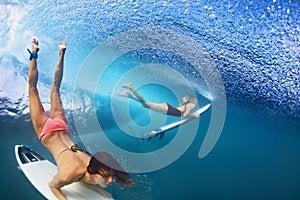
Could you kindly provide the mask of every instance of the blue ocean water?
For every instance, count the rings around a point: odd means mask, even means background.
[[[128,126],[132,120],[141,127],[151,123],[151,113],[134,101],[127,103],[131,119],[124,117],[126,110],[118,110],[121,125],[119,128],[111,108],[126,102],[123,98],[115,100],[112,92],[120,89],[121,79],[129,80],[136,84],[148,79],[154,82],[138,88],[148,101],[166,101],[173,105],[179,103],[167,85],[173,85],[176,91],[187,88],[187,83],[173,71],[180,73],[186,79],[196,93],[201,106],[210,101],[216,102],[219,96],[208,89],[209,85],[193,64],[197,62],[197,57],[190,62],[180,56],[180,52],[154,48],[145,48],[127,52],[108,66],[98,80],[84,79],[85,83],[97,85],[94,91],[79,87],[79,93],[73,93],[77,81],[82,75],[82,69],[92,51],[109,38],[135,29],[161,29],[173,31],[191,39],[202,47],[201,51],[206,52],[215,65],[223,80],[226,96],[226,113],[225,122],[219,139],[213,149],[204,158],[199,159],[198,154],[206,133],[212,120],[212,110],[206,112],[201,118],[196,136],[183,154],[172,163],[158,170],[132,174],[138,186],[134,188],[121,188],[114,184],[107,189],[117,199],[286,199],[300,199],[300,193],[300,135],[300,11],[299,1],[294,0],[246,1],[227,0],[221,1],[204,0],[200,1],[135,1],[131,0],[95,1],[69,1],[1,0],[0,5],[0,45],[0,117],[1,137],[0,144],[3,161],[0,167],[0,176],[2,180],[1,196],[11,199],[44,199],[18,169],[14,154],[14,144],[35,144],[34,149],[47,158],[53,161],[51,156],[34,135],[29,116],[27,88],[28,56],[27,50],[34,35],[40,39],[39,68],[39,90],[45,108],[49,110],[49,91],[57,58],[57,40],[66,40],[68,47],[65,62],[65,72],[62,87],[62,98],[66,111],[72,136],[77,143],[93,150],[95,144],[85,145],[85,138],[92,140],[97,134],[87,134],[83,138],[75,118],[81,120],[83,126],[88,124],[91,118],[89,114],[96,110],[97,120],[110,140],[122,149],[138,153],[155,151],[163,148],[172,142],[176,136],[176,130],[169,131],[162,140],[154,139],[147,143],[135,138],[142,133]],[[178,45],[182,41],[171,38],[160,38],[155,35],[142,38],[141,44],[149,38],[158,46],[165,42],[171,47]],[[191,55],[196,55],[200,50],[191,45],[182,44]],[[102,67],[101,63],[95,63],[95,72]],[[128,75],[136,70],[141,69],[137,76]],[[121,127],[129,129],[132,135],[127,135]],[[133,163],[126,163],[126,157],[122,157],[129,169]],[[206,63],[200,60],[200,66],[209,67]],[[162,66],[168,66],[175,71],[165,70]],[[81,105],[74,104],[76,98],[80,99]],[[153,67],[144,73],[148,63]],[[168,123],[176,118],[166,118]],[[109,58],[114,52],[107,52]],[[153,162],[161,162],[153,157]]]

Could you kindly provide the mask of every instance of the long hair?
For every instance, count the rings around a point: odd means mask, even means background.
[[[100,169],[104,169],[106,171],[110,171],[111,168],[114,172],[113,177],[114,177],[116,182],[122,186],[135,186],[135,183],[129,180],[131,176],[130,174],[126,172],[114,157],[108,153],[104,152],[97,152],[91,157],[87,170],[90,174],[98,174]]]

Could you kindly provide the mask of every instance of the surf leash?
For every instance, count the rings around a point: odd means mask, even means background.
[[[37,52],[32,52],[27,48],[28,53],[29,51],[30,56],[29,60],[31,60],[33,58],[37,59],[38,57],[38,56]]]

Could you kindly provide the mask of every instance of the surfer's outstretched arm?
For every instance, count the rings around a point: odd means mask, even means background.
[[[190,104],[186,104],[185,109],[185,111],[182,116],[184,117],[182,118],[191,117],[199,117],[199,115],[196,115],[191,112],[195,109],[195,106],[196,108],[195,104],[188,103]]]
[[[59,181],[58,175],[55,175],[48,184],[48,185],[50,188],[50,189],[57,199],[62,200],[67,200],[65,195],[62,192],[60,188],[66,185],[68,185],[61,181]]]
[[[29,100],[29,104],[30,114],[32,121],[36,134],[40,133],[43,127],[43,125],[47,117],[44,109],[42,105],[37,87],[38,78],[37,59],[38,55],[37,54],[39,50],[38,44],[38,40],[34,38],[32,41],[32,47],[31,51],[27,49],[30,54],[30,62],[28,74],[28,86]]]

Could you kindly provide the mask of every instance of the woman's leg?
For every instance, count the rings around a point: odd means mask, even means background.
[[[37,62],[36,58],[31,58],[30,63],[28,75],[28,83],[29,103],[30,115],[36,133],[38,136],[43,127],[44,123],[47,118],[45,111],[40,100],[39,93],[37,88],[38,74],[37,66]],[[38,41],[35,39],[33,39],[32,44],[32,52],[38,52],[39,48],[38,47]]]
[[[139,102],[145,107],[160,113],[166,114],[168,110],[168,107],[166,103],[161,103],[161,104],[145,101],[145,100],[136,90],[130,82],[129,84],[127,84],[123,85],[123,87],[129,90],[133,93],[135,97],[134,97],[130,94],[128,94],[128,97],[132,98]]]
[[[145,101],[146,102],[144,98],[138,93],[131,83],[129,83],[122,86],[122,87],[127,89],[131,91],[134,95],[133,97],[130,93],[128,93],[128,97],[129,97],[139,102],[144,106],[147,107],[147,105],[145,105]]]
[[[64,110],[60,96],[60,87],[63,76],[64,60],[64,56],[66,48],[66,43],[61,41],[60,43],[59,41],[59,57],[57,65],[55,70],[54,77],[54,81],[51,89],[50,98],[51,103],[50,116],[52,118],[59,117],[65,121],[66,121]]]
[[[141,103],[139,99],[128,91],[124,91],[124,92],[118,94],[119,96],[126,97],[130,98],[140,103]]]
[[[162,103],[160,104],[146,101],[145,103],[144,101],[145,107],[146,107],[150,109],[163,114],[167,114],[168,108],[167,104],[166,103]]]

